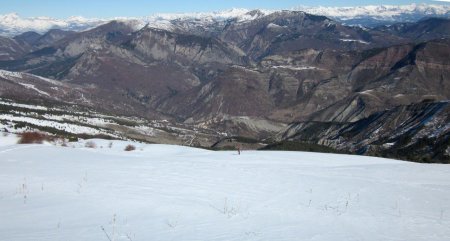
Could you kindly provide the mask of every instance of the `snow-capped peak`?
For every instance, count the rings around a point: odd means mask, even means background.
[[[231,19],[236,19],[239,21],[245,21],[252,20],[258,17],[266,15],[271,13],[275,11],[263,10],[256,10],[261,14],[256,14],[252,11],[242,8],[235,8],[223,11],[207,12],[183,13],[174,14],[166,13],[160,13],[156,14],[146,17],[146,18],[149,23],[159,21],[187,20],[194,21],[192,20],[209,21],[221,21]]]
[[[235,18],[244,15],[248,12],[250,12],[246,9],[238,8],[234,8],[229,10],[223,11],[209,12],[205,12],[183,13],[178,13],[174,14],[168,13],[158,13],[150,16],[149,18],[169,20],[181,19],[216,19],[214,20],[224,19]]]

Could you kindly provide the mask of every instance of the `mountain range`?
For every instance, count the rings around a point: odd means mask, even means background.
[[[138,28],[148,24],[154,27],[167,29],[171,27],[171,21],[184,21],[195,22],[198,24],[206,24],[218,21],[225,21],[237,18],[243,20],[247,20],[277,12],[274,10],[259,10],[262,15],[254,16],[250,16],[246,14],[252,10],[244,9],[229,9],[231,10],[213,12],[199,13],[165,14],[155,14],[145,17],[126,17],[104,18],[87,18],[79,16],[75,16],[64,19],[58,19],[44,16],[38,17],[29,17],[25,18],[20,16],[16,13],[11,13],[0,15],[0,35],[9,36],[14,36],[29,31],[37,32],[42,34],[51,29],[58,29],[70,31],[84,31],[108,22],[115,20],[130,22]],[[356,25],[368,27],[372,27],[400,22],[415,22],[423,18],[430,17],[450,17],[450,5],[428,4],[411,4],[409,5],[392,5],[370,6],[346,7],[309,7],[305,6],[295,7],[288,10],[302,11],[310,14],[326,16],[339,22],[349,25]]]
[[[9,100],[46,105],[77,105],[107,114],[134,116],[151,120],[165,120],[171,123],[182,123],[192,129],[201,128],[227,134],[227,139],[213,133],[203,146],[225,146],[231,137],[242,137],[233,140],[268,144],[267,148],[283,148],[293,142],[323,145],[338,151],[391,157],[419,161],[448,162],[450,158],[450,79],[450,19],[432,17],[413,22],[401,22],[373,27],[349,25],[333,18],[310,14],[303,11],[249,11],[236,9],[228,12],[192,15],[167,15],[153,16],[159,21],[120,20],[110,21],[84,31],[53,29],[44,33],[29,31],[10,37],[0,37],[0,96]],[[416,11],[448,16],[447,6],[415,5]],[[393,12],[396,8],[385,7],[387,12]]]

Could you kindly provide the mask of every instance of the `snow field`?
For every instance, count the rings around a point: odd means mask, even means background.
[[[100,140],[91,140],[97,144],[97,149],[84,147],[86,140],[64,147],[48,145],[16,145],[13,136],[0,136],[0,240],[116,240],[361,240],[448,240],[450,233],[450,166],[434,164],[428,165],[369,157],[299,152],[278,152],[244,151],[241,156],[234,152],[217,152],[170,145],[151,145],[135,143],[136,151],[128,152],[122,151],[131,142]]]

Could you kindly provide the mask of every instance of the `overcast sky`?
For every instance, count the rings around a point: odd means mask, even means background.
[[[46,16],[58,18],[65,18],[71,16],[98,17],[100,18],[111,17],[134,17],[145,16],[157,13],[203,12],[224,10],[232,8],[263,9],[288,9],[297,6],[350,6],[373,5],[389,4],[390,5],[401,5],[415,3],[449,4],[450,0],[435,1],[431,0],[416,1],[406,0],[337,0],[333,1],[321,0],[0,0],[0,14],[10,13],[14,12],[23,17],[27,17]]]

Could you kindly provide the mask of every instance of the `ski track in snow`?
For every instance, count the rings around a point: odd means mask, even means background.
[[[331,240],[402,240],[445,241],[450,235],[450,166],[434,164],[428,165],[369,157],[298,152],[270,152],[244,151],[241,156],[229,151],[217,152],[170,145],[151,145],[135,143],[136,151],[130,152],[122,151],[129,142],[120,141],[92,140],[98,145],[97,149],[84,148],[85,141],[70,143],[68,148],[48,145],[16,145],[13,136],[0,137],[0,240],[16,241],[29,240],[108,240],[106,234],[113,240]]]

